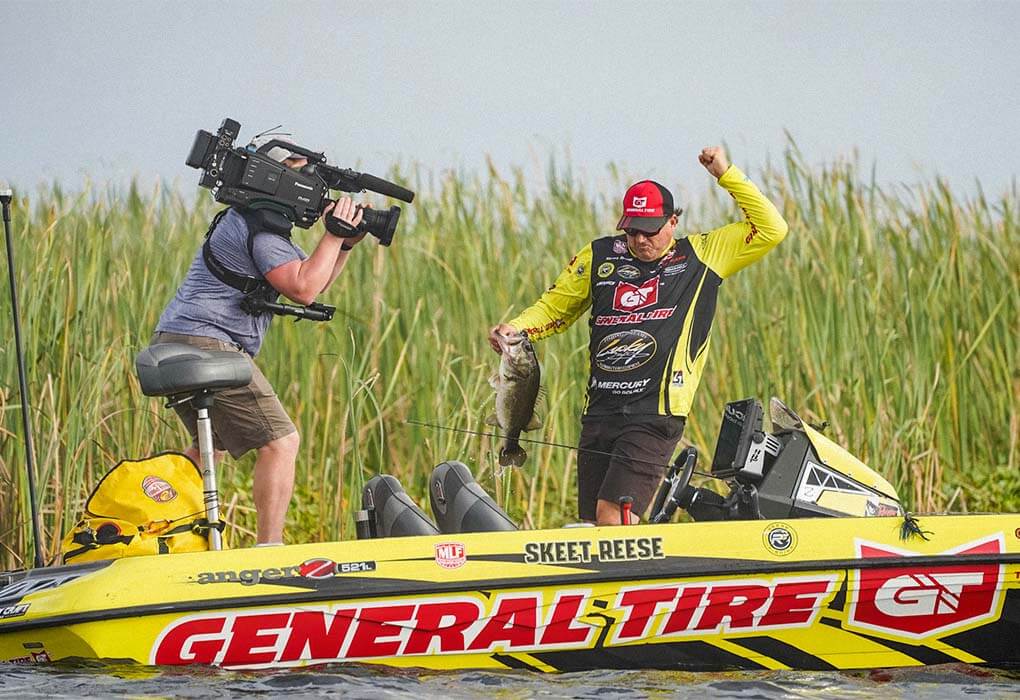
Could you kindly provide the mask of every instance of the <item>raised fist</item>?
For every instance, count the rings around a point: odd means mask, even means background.
[[[717,179],[723,175],[729,167],[729,163],[725,151],[721,146],[705,147],[698,156],[699,162]]]

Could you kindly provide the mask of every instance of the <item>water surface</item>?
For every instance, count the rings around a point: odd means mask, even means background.
[[[603,700],[683,696],[769,700],[775,698],[860,698],[881,696],[884,700],[941,698],[1015,698],[1020,696],[1020,672],[980,668],[961,664],[923,668],[882,671],[688,673],[657,671],[605,671],[559,674],[537,674],[518,671],[479,671],[445,672],[393,670],[353,665],[322,666],[310,669],[240,672],[198,667],[160,669],[90,662],[47,666],[0,665],[0,696],[23,698],[137,697],[214,698],[258,696],[295,698],[339,696],[368,699],[445,697],[454,698],[490,697],[510,700],[520,698],[596,698]]]

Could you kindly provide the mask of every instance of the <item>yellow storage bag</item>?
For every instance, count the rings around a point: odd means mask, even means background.
[[[125,460],[113,467],[96,486],[86,501],[84,516],[64,538],[61,551],[64,563],[74,563],[122,557],[207,550],[209,524],[205,518],[202,477],[198,466],[183,454],[168,452],[137,461]]]

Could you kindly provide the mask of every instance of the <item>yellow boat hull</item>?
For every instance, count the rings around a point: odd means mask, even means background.
[[[283,667],[349,661],[434,669],[503,668],[564,672],[597,668],[738,669],[842,669],[914,666],[952,662],[1004,665],[1020,663],[1020,515],[924,517],[920,522],[926,536],[901,540],[901,518],[851,518],[693,523],[413,537],[138,557],[33,571],[11,577],[0,591],[0,662],[43,662],[71,658],[130,660],[145,665],[208,664],[236,668]]]

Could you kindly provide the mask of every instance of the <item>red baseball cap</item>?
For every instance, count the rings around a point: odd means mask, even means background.
[[[663,185],[651,180],[643,180],[630,186],[623,198],[623,215],[617,225],[616,230],[635,229],[650,233],[657,232],[666,222],[674,212],[673,198],[670,192]]]

